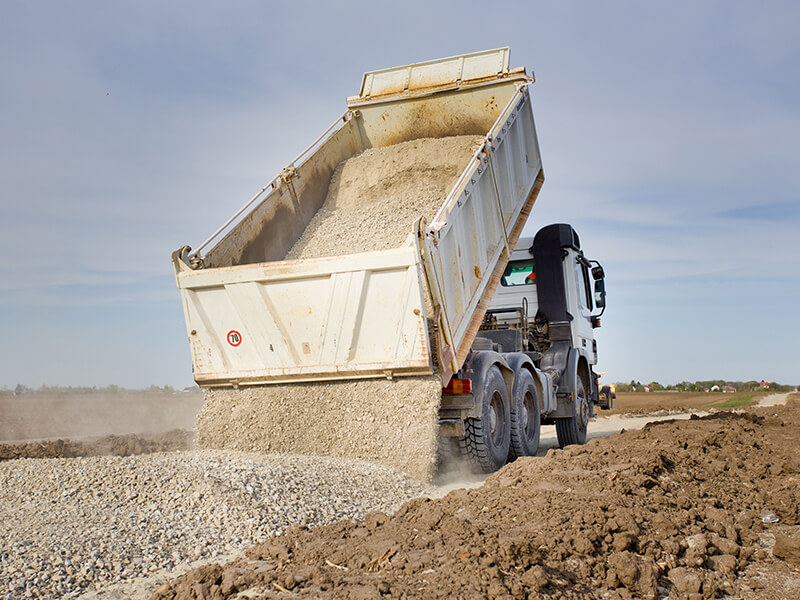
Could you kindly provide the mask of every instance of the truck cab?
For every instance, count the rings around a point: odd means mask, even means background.
[[[460,415],[466,425],[460,439],[464,453],[485,470],[495,469],[505,446],[503,430],[508,413],[509,442],[508,459],[537,453],[541,424],[555,424],[560,446],[586,443],[588,425],[594,406],[600,403],[596,375],[593,369],[598,359],[593,330],[600,325],[600,316],[606,304],[603,266],[584,256],[577,233],[569,224],[553,224],[543,228],[533,237],[521,237],[513,250],[488,309],[470,357],[458,376],[470,379],[472,406]],[[487,396],[485,383],[492,368],[502,372],[509,401],[501,400],[502,390],[491,399]],[[453,418],[453,396],[444,394],[440,415]]]
[[[597,348],[593,333],[594,328],[599,327],[599,315],[594,315],[594,310],[604,308],[605,295],[602,272],[600,277],[593,278],[592,273],[598,263],[588,260],[581,250],[577,234],[570,225],[558,224],[541,230],[540,252],[547,252],[549,257],[540,259],[539,277],[545,277],[544,288],[537,286],[537,270],[534,255],[534,237],[521,237],[513,252],[490,305],[490,313],[496,316],[497,323],[504,326],[511,326],[515,319],[511,314],[519,307],[526,306],[526,315],[534,321],[527,326],[534,326],[537,315],[550,321],[567,321],[569,325],[571,345],[585,357],[589,365],[597,364]],[[551,255],[550,248],[560,248],[560,259]],[[540,288],[542,297],[542,312],[540,316]]]

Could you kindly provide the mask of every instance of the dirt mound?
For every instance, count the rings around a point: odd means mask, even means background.
[[[300,238],[287,254],[286,259],[311,258],[398,248],[412,231],[414,222],[422,216],[433,218],[482,140],[473,136],[455,136],[443,138],[423,138],[385,147],[368,149],[340,163],[332,176],[325,202],[315,215]]]
[[[62,439],[26,442],[14,444],[0,444],[0,460],[10,460],[22,458],[70,458],[88,456],[126,456],[189,449],[194,446],[195,432],[183,430],[173,430],[165,433],[148,435],[140,434],[111,435],[85,440]]]
[[[312,385],[294,384],[243,387],[238,389],[213,388],[206,391],[206,401],[198,419],[198,446],[205,448],[220,448],[268,453],[301,454],[365,459],[399,469],[422,480],[429,480],[435,466],[441,384],[437,377],[403,377],[391,380],[383,379],[316,383]]]
[[[551,453],[544,458],[520,459],[489,478],[480,489],[454,491],[439,500],[418,499],[407,503],[392,516],[373,512],[361,523],[341,522],[314,530],[298,527],[248,551],[246,558],[224,565],[208,565],[161,587],[153,598],[227,598],[247,589],[253,598],[311,598],[620,598],[713,598],[728,594],[756,598],[794,597],[784,588],[764,589],[763,570],[791,567],[771,557],[769,540],[779,539],[776,554],[794,560],[800,531],[800,450],[796,433],[800,424],[800,403],[795,399],[788,407],[751,414],[722,413],[686,421],[665,422]]]

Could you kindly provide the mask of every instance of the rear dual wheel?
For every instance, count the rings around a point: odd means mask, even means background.
[[[527,369],[522,368],[516,375],[514,385],[514,411],[511,415],[511,445],[508,460],[510,462],[521,456],[535,456],[538,451],[540,440],[540,400],[533,376]]]
[[[540,409],[539,398],[532,374],[527,369],[522,369],[516,374],[513,390],[513,398],[509,400],[506,385],[499,367],[495,365],[488,370],[483,382],[481,414],[480,418],[469,418],[465,420],[465,436],[459,440],[461,451],[479,470],[489,473],[496,471],[508,462],[512,461],[521,456],[535,456],[538,450],[540,437]],[[511,411],[512,402],[515,410]]]
[[[511,425],[508,394],[505,382],[499,368],[495,365],[489,368],[483,380],[481,418],[465,418],[465,436],[459,439],[459,444],[462,454],[467,457],[474,466],[486,473],[494,472],[503,466],[508,459],[511,441]]]

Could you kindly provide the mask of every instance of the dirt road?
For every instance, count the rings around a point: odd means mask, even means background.
[[[703,411],[695,411],[664,415],[621,415],[599,416],[590,422],[587,432],[588,439],[603,438],[624,431],[633,431],[641,429],[650,423],[671,420],[683,420],[691,418],[692,414],[703,416],[709,413]],[[545,456],[548,450],[559,447],[555,431],[555,426],[543,426],[538,456]]]
[[[781,405],[785,405],[790,395],[789,393],[782,393],[778,394],[772,394],[761,398],[758,402],[758,407],[768,407]]]

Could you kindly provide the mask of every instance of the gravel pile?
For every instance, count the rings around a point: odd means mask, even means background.
[[[468,135],[442,138],[423,138],[385,147],[368,149],[340,163],[333,174],[325,202],[315,215],[300,238],[287,254],[286,259],[303,259],[399,248],[413,230],[413,225],[420,217],[433,218],[483,139]]]
[[[67,459],[23,459],[0,463],[0,598],[53,598],[72,597],[165,570],[183,572],[197,559],[208,559],[239,551],[297,524],[316,526],[344,519],[360,519],[373,510],[388,511],[425,491],[420,484],[393,470],[362,461],[288,456],[265,456],[223,451],[190,451],[131,457],[90,457]]]

